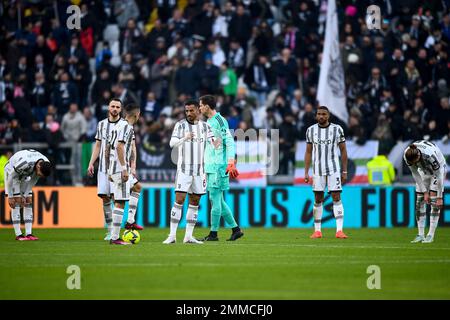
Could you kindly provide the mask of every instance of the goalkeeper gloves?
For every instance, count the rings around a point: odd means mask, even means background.
[[[226,169],[226,173],[233,179],[237,178],[239,174],[239,173],[235,165],[235,160],[233,160],[229,162],[227,167]]]

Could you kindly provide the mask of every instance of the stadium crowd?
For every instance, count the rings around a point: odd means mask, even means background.
[[[327,1],[244,0],[240,1],[153,0],[53,1],[30,1],[5,1],[0,4],[0,145],[10,145],[16,142],[46,142],[55,150],[62,141],[93,141],[97,122],[106,117],[107,103],[113,97],[121,98],[125,104],[132,102],[140,104],[143,115],[137,129],[137,142],[149,146],[167,145],[174,123],[183,116],[183,100],[207,93],[217,95],[219,110],[228,120],[231,128],[280,128],[280,150],[283,154],[280,173],[287,173],[288,163],[295,160],[295,139],[304,140],[306,128],[315,122],[316,97],[325,26]],[[450,5],[449,0],[390,0],[386,1],[338,0],[339,30],[349,115],[348,123],[333,119],[343,126],[348,138],[362,144],[369,139],[381,140],[380,151],[387,152],[398,140],[421,139],[448,139],[450,135],[449,73]],[[381,30],[368,30],[365,19],[366,9],[371,4],[380,5],[382,15]],[[81,28],[70,30],[65,23],[69,17],[66,8],[72,4],[78,4],[81,12]]]

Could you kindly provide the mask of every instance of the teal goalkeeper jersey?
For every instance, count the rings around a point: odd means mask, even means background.
[[[214,116],[207,120],[207,122],[210,126],[215,138],[221,140],[220,146],[214,147],[211,143],[207,143],[204,157],[205,169],[205,173],[219,173],[224,177],[229,158],[235,160],[235,145],[233,137],[230,132],[227,120],[217,112]]]

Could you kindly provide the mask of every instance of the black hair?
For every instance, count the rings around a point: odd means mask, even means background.
[[[131,103],[131,104],[126,105],[125,108],[125,112],[127,115],[131,114],[135,111],[140,109],[139,105]]]
[[[50,162],[48,161],[42,161],[40,164],[40,170],[42,174],[46,177],[47,177],[51,174],[52,168],[52,166]]]
[[[319,106],[317,109],[317,111],[321,110],[325,110],[326,111],[330,114],[330,112],[328,108],[329,107],[323,106]]]
[[[215,109],[216,107],[216,98],[212,95],[205,95],[199,98],[201,99],[199,99],[204,105],[208,105],[211,109]]]
[[[112,98],[109,103],[113,102],[111,101],[116,101],[120,103],[122,107],[123,104],[121,100],[122,99],[116,98]]]
[[[199,102],[197,100],[193,99],[188,99],[190,100],[186,100],[184,103],[184,106],[193,105],[198,108],[199,106]]]

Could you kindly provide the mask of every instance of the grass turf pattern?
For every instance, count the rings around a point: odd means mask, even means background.
[[[184,230],[178,230],[178,242],[173,245],[162,245],[169,229],[147,229],[141,232],[141,243],[131,246],[113,246],[103,239],[104,229],[36,229],[35,233],[41,240],[33,242],[15,242],[12,230],[0,229],[0,299],[258,299],[450,299],[450,228],[438,228],[434,244],[410,244],[416,233],[415,229],[400,228],[384,229],[345,229],[349,239],[334,239],[335,229],[323,229],[324,239],[309,239],[310,229],[273,229],[253,228],[244,230],[245,236],[235,242],[226,242],[231,231],[223,229],[219,231],[220,242],[209,242],[202,245],[182,244]],[[66,272],[69,265],[78,265],[81,271],[81,290],[67,290],[66,282],[69,276]],[[381,290],[368,290],[367,285],[369,265],[378,265],[381,271]],[[208,229],[197,229],[193,232],[198,238],[207,235]]]

